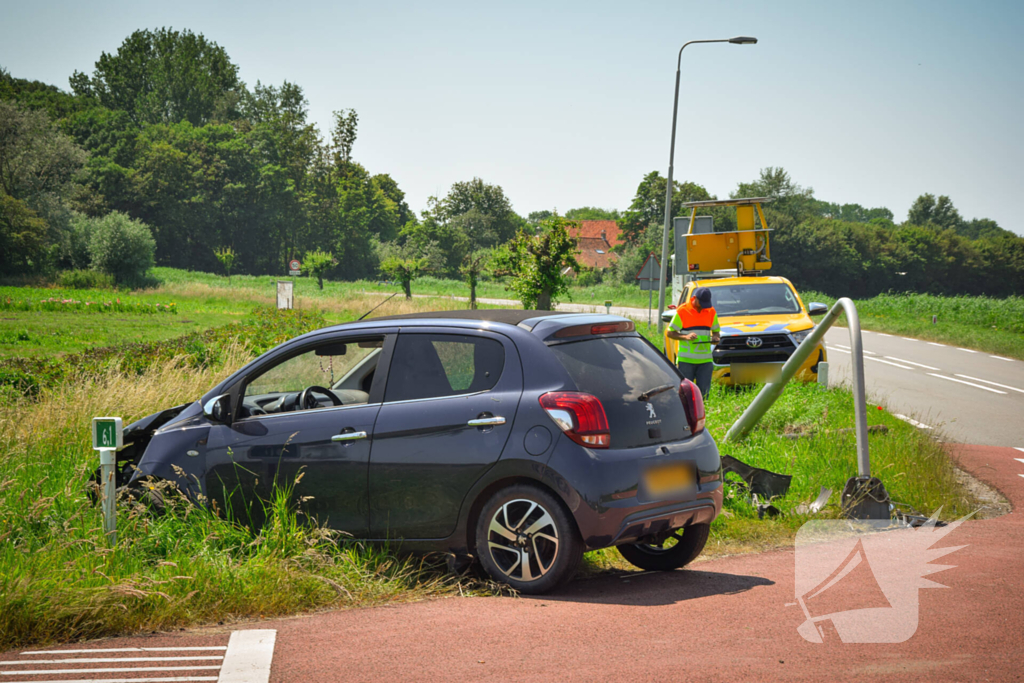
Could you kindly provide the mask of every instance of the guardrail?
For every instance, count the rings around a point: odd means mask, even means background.
[[[746,437],[751,430],[781,394],[786,384],[807,359],[827,331],[844,311],[846,315],[850,334],[857,456],[859,477],[870,478],[870,466],[864,383],[864,369],[861,333],[858,314],[853,301],[845,297],[838,300],[805,340],[801,343],[783,366],[778,381],[766,384],[736,422],[730,428],[723,441],[739,441]]]

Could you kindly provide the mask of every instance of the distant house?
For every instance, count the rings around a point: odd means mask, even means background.
[[[616,220],[584,220],[578,221],[579,227],[570,230],[570,234],[576,238],[580,251],[577,260],[582,266],[598,269],[608,268],[618,259],[617,255],[611,252],[611,248],[621,243],[620,232]]]

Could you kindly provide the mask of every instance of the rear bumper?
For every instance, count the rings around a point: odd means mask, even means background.
[[[550,479],[572,513],[588,550],[632,542],[643,536],[693,524],[710,522],[720,513],[722,504],[721,462],[715,440],[705,431],[690,439],[637,449],[600,451],[583,448],[565,437],[560,439],[550,460],[544,479]],[[657,499],[649,495],[643,482],[646,469],[666,465],[683,464],[695,468],[698,482],[694,487],[672,497]]]

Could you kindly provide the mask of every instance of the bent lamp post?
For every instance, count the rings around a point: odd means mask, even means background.
[[[658,330],[661,335],[664,330],[664,322],[662,316],[665,310],[665,299],[667,272],[669,259],[669,236],[671,228],[672,210],[671,206],[673,189],[674,151],[675,146],[680,78],[681,59],[682,51],[689,45],[699,43],[720,43],[727,42],[733,44],[757,44],[757,38],[745,36],[737,36],[729,39],[697,40],[687,42],[680,48],[677,59],[677,65],[671,134],[669,166],[668,170],[665,209],[665,217],[661,264],[661,277],[659,285],[659,311],[658,315],[659,325]]]
[[[848,489],[854,488],[864,492],[872,489],[871,480],[864,382],[864,369],[861,331],[856,307],[850,298],[843,297],[838,300],[806,339],[801,343],[783,366],[778,381],[766,384],[736,422],[730,428],[723,441],[738,441],[744,439],[781,394],[785,386],[817,346],[824,334],[834,323],[843,311],[846,315],[850,337],[853,392],[857,449],[858,477],[847,484]],[[887,501],[883,488],[882,493]]]

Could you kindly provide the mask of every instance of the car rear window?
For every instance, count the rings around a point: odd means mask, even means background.
[[[684,410],[678,392],[680,378],[674,368],[650,345],[640,337],[605,337],[555,345],[550,347],[575,382],[579,390],[596,396],[601,402],[608,418],[611,438],[610,448],[633,448],[686,438],[690,435]],[[643,393],[667,386],[671,387],[644,400],[639,399]]]

